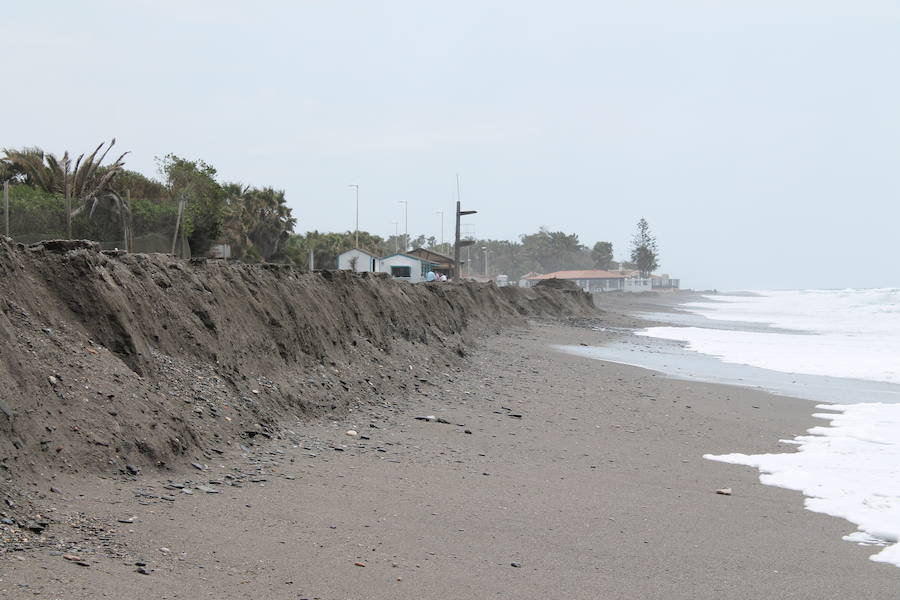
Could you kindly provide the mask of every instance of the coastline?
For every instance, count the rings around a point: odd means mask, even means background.
[[[760,484],[755,470],[704,460],[702,454],[785,451],[781,442],[820,424],[812,402],[739,387],[670,379],[648,370],[550,351],[551,344],[597,344],[619,333],[541,323],[482,339],[462,372],[442,372],[439,365],[419,392],[386,405],[351,412],[339,421],[295,424],[297,447],[263,446],[257,454],[224,456],[208,474],[180,473],[183,482],[233,472],[237,465],[258,470],[266,481],[217,494],[196,493],[171,502],[134,495],[137,488],[158,495],[169,477],[149,476],[136,485],[110,480],[60,482],[68,510],[96,515],[121,537],[131,556],[141,556],[154,571],[148,577],[135,573],[133,564],[100,557],[86,569],[43,551],[21,552],[23,560],[2,558],[0,592],[13,597],[193,597],[206,594],[221,598],[552,598],[893,597],[897,568],[867,560],[873,550],[841,540],[854,527],[845,521],[805,511],[801,494]],[[634,318],[610,313],[600,319],[610,327],[628,327]],[[447,419],[451,424],[415,420],[426,413]],[[725,486],[733,489],[731,497],[714,493]],[[370,439],[346,436],[351,427]],[[132,524],[117,524],[122,515],[136,518]]]

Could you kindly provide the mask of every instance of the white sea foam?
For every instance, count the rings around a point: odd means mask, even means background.
[[[720,358],[724,362],[743,364],[784,372],[863,379],[900,384],[900,289],[874,290],[764,292],[757,296],[710,296],[710,301],[689,303],[685,308],[709,319],[764,324],[795,331],[757,330],[747,331],[697,327],[654,327],[638,333],[645,336],[684,341],[689,349]]]
[[[900,404],[862,403],[850,405],[820,405],[819,408],[835,411],[815,416],[831,420],[831,425],[811,428],[808,435],[797,437],[798,452],[775,454],[749,455],[742,454],[706,455],[707,459],[759,468],[761,483],[800,491],[806,496],[805,505],[809,510],[845,519],[857,525],[858,530],[843,539],[866,545],[885,545],[881,551],[872,556],[872,560],[900,565],[900,446]]]
[[[725,362],[743,364],[782,372],[900,383],[900,289],[766,292],[754,297],[718,296],[687,305],[689,310],[714,321],[754,323],[754,327],[719,328],[709,327],[660,327],[642,331],[641,335],[685,341],[689,349],[714,356]],[[866,402],[867,386],[861,383],[839,404],[818,406],[833,412],[815,415],[830,421],[830,425],[816,427],[789,443],[797,445],[797,452],[756,455],[733,454],[705,457],[709,459],[759,468],[762,483],[800,491],[806,496],[805,505],[809,510],[846,519],[859,527],[843,539],[864,545],[884,546],[872,559],[900,566],[900,404]]]

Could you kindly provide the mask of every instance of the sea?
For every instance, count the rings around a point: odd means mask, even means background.
[[[819,402],[815,415],[823,423],[789,442],[796,451],[755,455],[742,454],[704,455],[706,459],[758,468],[762,483],[802,492],[808,510],[846,519],[857,527],[844,538],[849,542],[873,546],[872,560],[900,565],[900,289],[865,289],[770,291],[709,295],[680,306],[680,312],[646,313],[642,316],[659,324],[604,347],[566,347],[565,351],[653,369],[675,377],[748,386]]]

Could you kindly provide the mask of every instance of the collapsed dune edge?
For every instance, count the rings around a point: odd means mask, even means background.
[[[502,288],[479,283],[412,285],[394,281],[383,275],[304,271],[285,265],[252,265],[220,261],[184,261],[161,255],[103,253],[91,242],[47,242],[26,248],[0,236],[0,433],[0,478],[10,484],[24,476],[41,479],[53,472],[124,472],[174,466],[196,453],[214,453],[231,444],[250,443],[279,435],[278,423],[286,419],[322,416],[360,404],[394,401],[457,368],[472,337],[533,316],[584,316],[596,312],[589,295],[575,290]]]

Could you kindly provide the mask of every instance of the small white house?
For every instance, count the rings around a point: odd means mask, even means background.
[[[383,258],[378,261],[378,271],[390,274],[393,278],[414,283],[424,281],[428,270],[432,268],[433,264],[419,258],[400,253],[389,256]]]
[[[339,255],[337,261],[337,268],[340,270],[351,270],[357,272],[373,272],[377,271],[378,257],[358,248],[354,248]]]

